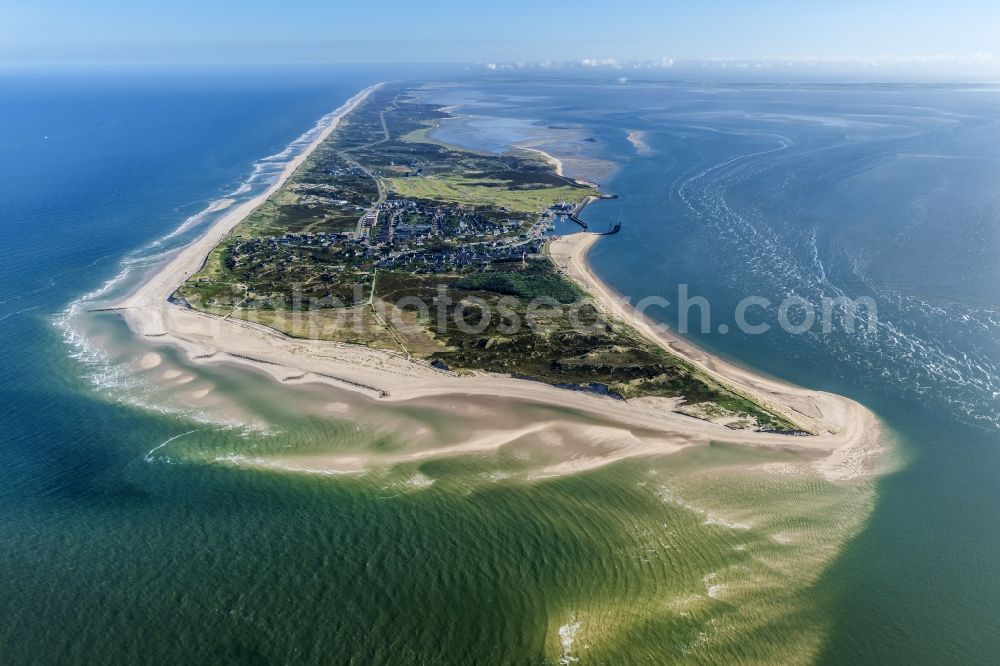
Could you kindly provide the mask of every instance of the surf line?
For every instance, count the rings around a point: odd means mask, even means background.
[[[208,430],[207,428],[198,428],[179,434],[168,439],[150,450],[143,458],[144,462],[150,463],[154,461],[153,454],[157,451],[163,448],[172,442],[182,437],[201,431]],[[226,428],[216,429],[214,430],[222,430]]]

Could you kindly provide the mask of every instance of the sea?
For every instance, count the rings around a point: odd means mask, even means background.
[[[0,392],[0,663],[149,663],[583,664],[592,663],[993,663],[1000,648],[1000,483],[1000,290],[1000,89],[982,86],[668,81],[645,74],[484,73],[443,67],[284,67],[280,68],[15,70],[0,72]],[[565,410],[468,398],[384,406],[330,387],[286,387],[247,367],[193,364],[174,349],[134,336],[115,312],[96,312],[204,230],[228,203],[260,193],[305,145],[321,118],[371,82],[401,79],[440,82],[420,89],[423,97],[454,109],[432,136],[445,143],[499,152],[534,146],[562,159],[570,176],[596,181],[616,198],[590,205],[582,216],[593,231],[623,226],[596,243],[590,262],[608,284],[701,347],[769,376],[849,396],[873,410],[885,425],[887,445],[879,477],[855,483],[787,472],[796,454],[716,445],[563,470],[632,435]],[[513,433],[497,449],[448,452],[483,425]],[[336,455],[373,461],[356,473],[327,474],[309,462]],[[853,331],[843,315],[824,323],[823,303],[861,302]],[[517,426],[560,423],[543,442],[517,432]]]

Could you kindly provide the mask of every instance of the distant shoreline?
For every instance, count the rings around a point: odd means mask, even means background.
[[[352,110],[378,86],[372,86],[357,94],[337,110],[309,147],[289,163],[275,183],[264,193],[230,210],[202,236],[153,273],[117,306],[135,334],[184,349],[192,364],[231,363],[257,368],[285,384],[323,383],[390,403],[431,396],[484,395],[556,405],[595,415],[610,421],[656,430],[678,444],[719,441],[800,450],[815,454],[814,469],[828,478],[856,478],[874,474],[874,457],[879,445],[879,425],[873,414],[859,404],[840,396],[782,384],[735,367],[677,340],[666,340],[648,323],[622,308],[612,291],[589,269],[585,255],[599,236],[582,234],[561,238],[550,243],[551,258],[607,310],[674,353],[782,413],[815,432],[814,436],[798,437],[764,432],[738,431],[673,411],[677,399],[642,398],[626,402],[565,390],[539,383],[486,373],[458,376],[406,358],[400,354],[332,341],[293,338],[259,324],[206,314],[174,304],[167,300],[182,283],[201,268],[210,252],[240,223],[279,188]],[[622,450],[621,457],[651,453]]]

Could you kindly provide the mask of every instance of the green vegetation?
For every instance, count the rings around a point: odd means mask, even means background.
[[[559,385],[599,390],[626,399],[645,396],[682,397],[687,405],[714,406],[715,410],[700,409],[691,413],[741,419],[765,430],[794,431],[795,425],[706,376],[697,368],[669,353],[628,326],[605,317],[579,292],[540,308],[529,299],[547,296],[555,298],[554,292],[546,293],[546,288],[562,284],[577,288],[555,274],[520,275],[504,272],[466,277],[451,285],[459,289],[475,286],[477,295],[486,303],[471,302],[460,295],[452,298],[448,309],[447,328],[440,336],[448,348],[432,356],[452,366],[517,375]],[[515,301],[500,301],[506,295],[511,295],[510,284],[525,284],[530,292]]]
[[[485,291],[514,296],[527,299],[550,298],[564,304],[576,302],[583,296],[583,292],[574,284],[562,277],[547,275],[529,274],[505,271],[501,272],[494,271],[466,276],[454,283],[454,287],[462,290],[477,291]]]

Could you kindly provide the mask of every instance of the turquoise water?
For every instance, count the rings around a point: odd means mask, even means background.
[[[995,258],[996,92],[925,89],[689,88],[657,85],[593,86],[493,82],[479,107],[480,83],[451,91],[490,128],[490,148],[529,138],[593,171],[620,199],[587,209],[594,226],[622,219],[623,233],[600,241],[592,258],[603,276],[628,295],[667,294],[682,280],[724,314],[750,285],[768,297],[832,289],[875,294],[887,330],[874,337],[696,335],[701,344],[779,376],[852,395],[875,409],[898,435],[906,465],[873,486],[767,472],[799,462],[793,454],[711,446],[665,456],[639,456],[572,475],[547,475],[554,466],[598,459],[611,442],[651,436],[569,412],[514,402],[423,401],[390,410],[352,395],[317,387],[282,388],[253,371],[222,366],[193,367],[169,348],[155,369],[136,365],[149,350],[113,314],[65,316],[72,303],[120,276],[99,299],[121,291],[213,219],[198,212],[222,196],[246,197],[265,186],[316,120],[372,81],[415,73],[358,68],[257,71],[108,73],[9,77],[0,88],[0,142],[8,159],[0,189],[3,396],[0,501],[1,660],[5,663],[567,663],[988,661],[996,648],[996,484],[996,411]],[[504,445],[472,455],[427,454],[480,431],[538,422],[556,423],[545,437],[512,433]],[[317,461],[367,460],[362,473],[304,473]],[[476,142],[476,126],[455,122],[453,142]],[[629,130],[645,131],[642,154],[626,139]]]

